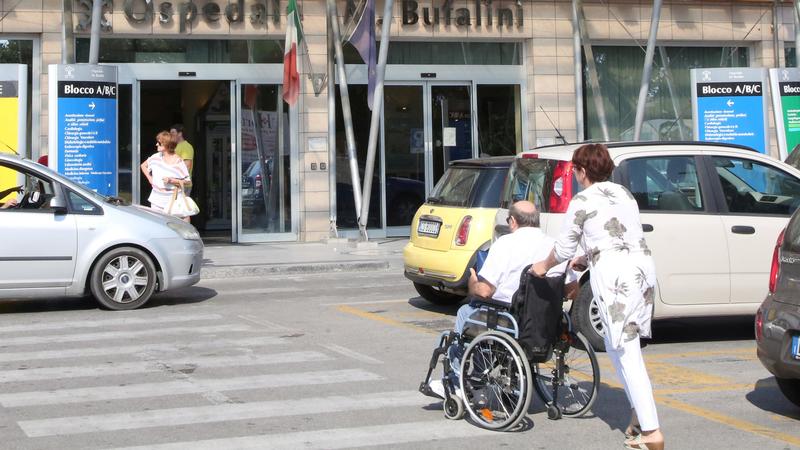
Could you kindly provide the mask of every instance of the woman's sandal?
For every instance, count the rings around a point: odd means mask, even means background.
[[[631,439],[624,442],[624,448],[628,450],[664,450],[664,441],[656,442],[643,442],[641,434]]]
[[[628,440],[632,440],[634,439],[642,433],[641,427],[637,424],[633,424],[628,426],[624,433],[625,435],[625,439]]]

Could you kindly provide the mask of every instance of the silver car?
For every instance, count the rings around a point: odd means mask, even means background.
[[[779,236],[774,249],[769,282],[769,293],[757,312],[755,322],[755,330],[758,357],[767,370],[773,374],[782,393],[793,403],[800,406],[800,213],[795,212],[787,227]]]
[[[136,309],[146,303],[155,292],[189,286],[199,282],[203,255],[203,245],[198,232],[193,226],[176,218],[155,212],[145,207],[126,204],[123,200],[99,195],[47,168],[27,159],[0,153],[0,283],[0,298],[15,298],[81,296],[91,293],[102,306],[114,310]]]

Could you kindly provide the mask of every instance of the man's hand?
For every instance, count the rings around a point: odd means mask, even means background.
[[[529,270],[529,274],[542,278],[545,277],[548,269],[547,268],[546,261],[541,261],[532,265]]]
[[[570,263],[569,268],[575,271],[580,272],[584,271],[588,268],[588,263],[586,255],[584,255],[579,257],[573,258]]]

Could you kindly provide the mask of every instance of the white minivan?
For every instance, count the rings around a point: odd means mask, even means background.
[[[658,283],[654,318],[754,314],[767,292],[770,262],[777,237],[800,202],[800,170],[746,147],[702,142],[636,142],[607,144],[616,167],[611,180],[627,187],[638,202],[645,236],[655,259]],[[495,227],[502,228],[508,207],[514,200],[532,200],[541,212],[541,227],[548,235],[557,236],[562,225],[562,217],[572,197],[579,188],[572,175],[571,155],[580,144],[542,147],[520,153],[511,167]],[[586,273],[581,280],[582,288],[570,311],[574,322],[595,348],[603,349],[603,328]]]
[[[115,310],[133,309],[145,305],[154,292],[194,285],[199,282],[204,248],[197,230],[191,225],[177,218],[153,211],[146,207],[130,205],[118,198],[101,196],[41,165],[21,157],[0,153],[0,272],[0,299],[93,295],[102,306]]]

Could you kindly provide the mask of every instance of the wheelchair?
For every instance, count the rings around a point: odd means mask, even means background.
[[[588,412],[596,399],[600,383],[600,372],[595,352],[584,336],[574,330],[568,314],[563,312],[558,336],[547,356],[529,360],[528,355],[517,341],[519,334],[518,322],[509,310],[509,304],[488,299],[474,299],[472,305],[479,307],[467,320],[462,334],[447,330],[441,334],[438,346],[434,349],[425,379],[419,386],[420,393],[441,399],[429,386],[432,374],[441,360],[443,369],[444,402],[443,406],[445,418],[458,421],[467,414],[480,427],[491,430],[503,431],[515,428],[527,414],[534,389],[547,406],[548,418],[555,420],[563,416],[580,417]]]

